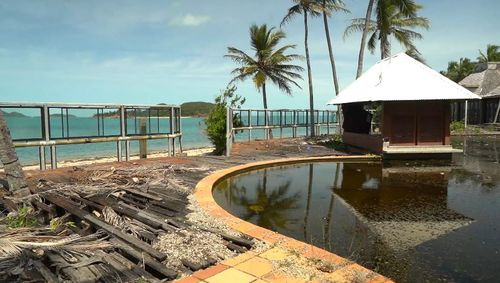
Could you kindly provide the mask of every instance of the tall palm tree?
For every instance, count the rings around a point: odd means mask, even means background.
[[[253,24],[250,28],[250,40],[252,48],[255,52],[254,56],[250,56],[243,51],[233,47],[228,47],[225,57],[231,59],[241,66],[232,70],[233,78],[229,84],[251,78],[257,89],[262,92],[264,109],[268,108],[267,100],[266,85],[267,81],[271,81],[281,90],[290,96],[292,93],[292,84],[300,88],[295,80],[303,78],[299,73],[303,71],[302,67],[292,64],[293,61],[303,57],[296,54],[284,54],[290,49],[294,49],[296,45],[286,45],[278,47],[279,42],[287,36],[283,31],[277,31],[272,28],[268,29],[266,24],[259,26]]]
[[[310,125],[310,133],[311,137],[315,136],[314,98],[312,80],[312,76],[308,43],[308,15],[317,16],[321,15],[318,1],[316,0],[292,0],[295,5],[289,8],[287,13],[281,22],[281,26],[287,23],[295,16],[301,14],[303,15],[304,25],[304,43],[306,59],[308,78],[309,93],[310,111],[310,117],[309,121]]]
[[[4,118],[3,111],[0,110],[0,161],[3,165],[9,190],[12,195],[17,197],[21,197],[29,195],[29,190],[26,182],[24,173],[22,168],[19,162],[12,140],[11,135],[6,122]],[[9,208],[16,209],[11,207]]]
[[[493,62],[500,62],[500,46],[488,44],[487,47],[486,54],[479,50],[480,55],[477,59],[480,63]]]
[[[321,2],[319,7],[321,10],[323,16],[323,20],[326,38],[329,53],[329,57],[332,69],[332,73],[336,96],[339,92],[339,86],[338,79],[335,62],[333,52],[328,23],[328,18],[333,14],[331,13],[339,11],[346,12],[350,12],[346,8],[344,2],[341,0],[320,0]]]
[[[369,0],[367,11],[362,31],[362,36],[358,58],[358,64],[356,78],[360,77],[363,71],[364,57],[364,52],[366,45],[366,41],[369,31],[369,26],[372,15],[373,8],[378,1],[379,0]],[[415,4],[413,0],[391,0],[395,5],[399,7],[400,11],[406,16],[411,17],[416,16],[413,7],[414,3]]]
[[[372,33],[367,44],[369,50],[373,53],[376,48],[377,41],[379,41],[381,55],[381,59],[389,57],[391,53],[391,42],[390,37],[392,36],[408,51],[419,54],[419,53],[413,42],[416,39],[421,39],[423,35],[412,30],[414,28],[429,28],[429,22],[427,18],[416,16],[416,12],[423,7],[414,3],[406,8],[413,10],[413,15],[409,16],[402,11],[400,7],[394,4],[394,0],[378,0],[376,11],[376,20],[368,20],[368,31]],[[344,35],[347,36],[356,31],[363,32],[366,22],[365,18],[352,19],[351,25],[347,27]]]

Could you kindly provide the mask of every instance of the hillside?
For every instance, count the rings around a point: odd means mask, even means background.
[[[204,116],[208,115],[208,114],[214,106],[214,104],[213,103],[203,102],[188,102],[181,104],[182,117],[183,116]]]
[[[182,104],[181,103],[181,108],[182,116],[184,117],[188,116],[193,117],[200,117],[207,116],[208,114],[214,106],[214,103],[202,102],[187,102]],[[104,117],[113,117],[115,118],[119,117],[118,111],[113,111],[104,113]],[[147,111],[139,110],[136,113],[138,117],[143,117],[148,115]],[[161,117],[168,117],[170,112],[166,112],[162,110],[159,113]],[[93,116],[96,117],[96,115]]]
[[[0,110],[4,116],[5,117],[27,117],[27,116],[21,113],[13,111],[14,112],[6,112],[0,109]]]

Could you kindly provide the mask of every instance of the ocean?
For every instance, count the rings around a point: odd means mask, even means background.
[[[116,156],[116,142],[105,142],[101,143],[93,143],[73,145],[57,145],[57,156],[59,161],[91,158],[110,157]],[[206,134],[206,127],[203,118],[187,117],[183,117],[181,121],[183,149],[191,149],[212,146]],[[18,139],[40,138],[41,134],[40,117],[5,117],[13,138]],[[70,126],[70,136],[96,136],[96,119],[91,117],[73,117],[69,118]],[[31,165],[38,164],[38,147],[27,147],[23,148],[16,148],[17,153],[22,164],[25,165]],[[167,140],[148,140],[148,153],[167,151]],[[119,119],[107,118],[105,122],[105,134],[119,134]],[[51,126],[51,132],[53,137],[62,137],[60,119],[53,119]],[[168,119],[160,119],[159,126],[153,119],[151,126],[153,132],[158,126],[162,127],[167,127],[168,123]],[[131,155],[139,154],[139,141],[131,141]],[[252,130],[252,139],[262,139],[264,136],[264,130]],[[236,134],[236,141],[248,140],[248,131]],[[283,129],[283,137],[292,137],[292,129]],[[298,128],[298,135],[306,135],[305,128]],[[280,130],[273,130],[273,134],[276,138],[280,136]],[[127,121],[129,128],[134,128],[133,119]],[[47,159],[50,155],[47,149]],[[176,144],[178,149],[178,140]]]

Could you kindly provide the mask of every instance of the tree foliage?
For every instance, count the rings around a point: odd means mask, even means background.
[[[266,82],[270,81],[276,85],[282,91],[289,95],[292,93],[292,84],[300,88],[299,84],[294,80],[303,79],[299,73],[303,71],[302,67],[293,64],[293,60],[302,59],[302,56],[295,54],[286,54],[290,49],[294,49],[296,45],[289,45],[279,46],[280,41],[286,37],[286,34],[282,31],[269,28],[265,24],[260,26],[254,25],[250,26],[250,41],[252,50],[256,53],[252,56],[241,50],[233,47],[228,47],[226,57],[241,65],[232,71],[233,78],[228,85],[230,85],[238,81],[242,81],[251,78],[257,89],[262,91],[264,108],[267,109]]]
[[[419,28],[427,29],[430,27],[428,19],[424,17],[417,16],[417,12],[423,7],[417,4],[413,1],[405,1],[405,11],[393,0],[378,0],[376,8],[376,20],[369,20],[367,25],[368,33],[371,33],[367,43],[368,48],[373,54],[379,44],[382,59],[389,57],[391,54],[391,37],[393,37],[408,51],[412,54],[421,55],[414,43],[414,40],[422,39],[422,35],[412,29]],[[358,18],[352,20],[350,25],[345,30],[344,37],[348,36],[354,32],[363,32],[365,29],[366,18]]]
[[[487,45],[486,53],[483,53],[480,49],[479,51],[480,55],[477,59],[480,63],[491,62],[500,62],[500,46],[491,44]]]
[[[440,73],[445,76],[449,78],[451,80],[458,83],[466,77],[473,73],[476,67],[476,63],[471,61],[469,58],[460,58],[459,62],[455,61],[448,62],[448,66],[446,71],[441,71]]]
[[[227,112],[227,108],[239,108],[245,103],[245,99],[238,95],[236,93],[237,88],[233,85],[226,87],[223,93],[215,98],[215,106],[213,107],[205,121],[207,128],[207,134],[209,139],[215,147],[214,154],[220,155],[225,153],[226,149],[226,136],[227,126],[226,122]],[[239,127],[242,125],[241,120],[238,114],[234,114],[233,119],[233,127]]]

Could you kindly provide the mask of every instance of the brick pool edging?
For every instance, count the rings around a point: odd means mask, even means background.
[[[348,265],[327,275],[328,279],[329,278],[347,281],[346,273],[347,274],[357,271],[362,271],[369,272],[369,270],[361,266],[335,254],[314,246],[283,235],[243,220],[232,215],[217,204],[213,198],[212,191],[215,185],[224,179],[241,173],[266,167],[287,165],[300,163],[315,162],[340,161],[379,161],[381,157],[372,155],[358,155],[354,156],[330,156],[282,159],[249,163],[220,170],[215,172],[199,181],[195,188],[194,197],[202,209],[211,216],[220,220],[233,229],[239,232],[253,237],[271,245],[279,244],[283,248],[291,249],[299,253],[303,257],[311,259],[320,259],[331,263],[335,265]],[[381,275],[377,274],[365,282],[392,282],[391,280]],[[244,256],[253,252],[248,252],[240,256]]]

